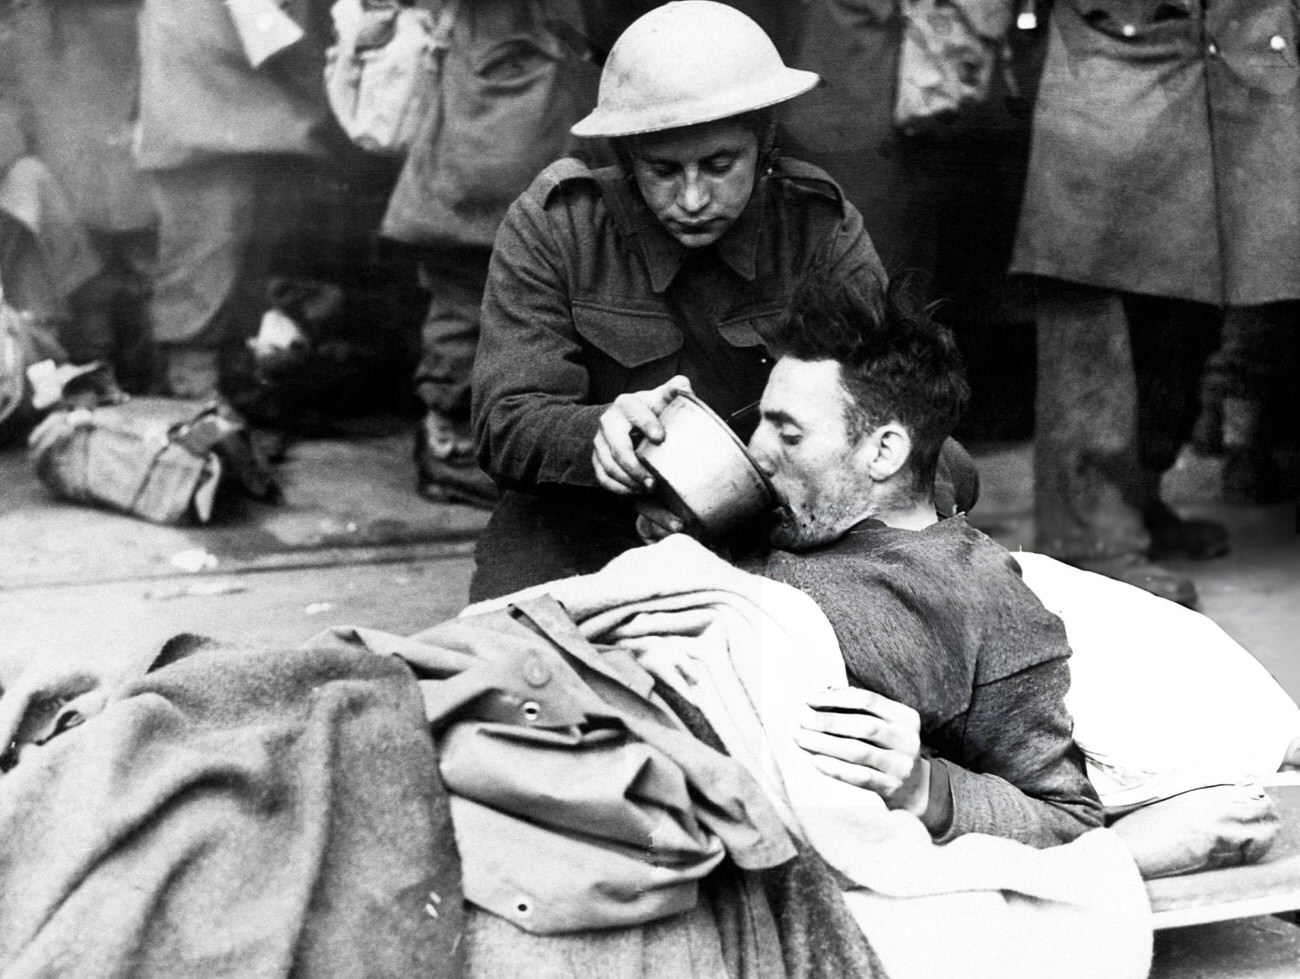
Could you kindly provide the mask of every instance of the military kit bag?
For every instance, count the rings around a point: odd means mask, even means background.
[[[1004,36],[1010,22],[1010,5],[990,0],[902,0],[903,36],[899,57],[898,80],[894,112],[894,124],[905,133],[912,134],[930,129],[959,113],[988,99]]]
[[[575,142],[568,129],[587,109],[596,72],[551,29],[548,0],[448,0],[439,8],[434,80],[431,97],[383,218],[382,235],[404,243],[442,247],[490,247],[506,210],[545,166],[570,152]]]
[[[325,88],[332,112],[349,139],[365,151],[399,157],[407,153],[433,94],[436,46],[446,43],[446,30],[427,10],[394,0],[338,0],[331,9],[337,43],[326,51]]]
[[[208,523],[220,495],[233,489],[273,503],[279,499],[279,486],[244,422],[220,404],[172,399],[142,397],[93,407],[67,407],[51,412],[29,435],[29,457],[41,482],[57,496],[70,501],[98,505],[162,524]]]

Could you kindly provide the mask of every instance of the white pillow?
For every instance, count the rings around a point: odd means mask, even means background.
[[[1300,708],[1255,658],[1205,615],[1152,595],[1140,588],[1071,566],[1039,553],[1015,552],[1025,580],[1047,608],[1062,617],[1072,649],[1071,688],[1065,701],[1075,721],[1075,739],[1087,757],[1088,773],[1107,807],[1135,806],[1201,786],[1265,779],[1279,769],[1291,740],[1300,736]]]

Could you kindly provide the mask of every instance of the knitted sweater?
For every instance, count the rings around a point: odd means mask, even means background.
[[[1047,611],[1023,581],[1013,555],[958,516],[919,531],[890,528],[876,520],[863,521],[830,545],[799,554],[777,551],[768,556],[763,574],[801,589],[815,599],[835,628],[851,683],[912,706],[920,714],[923,751],[931,760],[933,779],[951,791],[952,820],[934,834],[939,843],[972,831],[1003,836],[1041,847],[1066,842],[1102,823],[1102,808],[1084,770],[1083,756],[1072,740],[1072,720],[1063,703],[1069,687],[1069,646],[1059,617]]]

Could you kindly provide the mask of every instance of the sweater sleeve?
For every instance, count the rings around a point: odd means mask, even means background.
[[[1068,665],[1064,659],[1053,659],[974,688],[969,710],[939,733],[944,740],[960,741],[960,764],[949,757],[931,759],[932,765],[945,766],[953,802],[953,822],[935,841],[946,842],[965,833],[983,833],[1011,838],[1033,846],[1044,847],[1067,842],[1102,824],[1102,806],[1085,773],[1083,755],[1072,739],[1072,721],[1063,701],[1070,684]]]
[[[1073,721],[1063,701],[1070,685],[1068,642],[1061,621],[1045,609],[1021,579],[1006,550],[968,534],[974,547],[953,547],[960,530],[913,537],[897,531],[878,531],[882,546],[838,556],[777,556],[769,559],[764,573],[800,588],[816,600],[836,630],[852,683],[914,707],[922,717],[922,743],[934,771],[941,766],[951,794],[952,821],[926,823],[939,843],[973,831],[1004,837],[1041,847],[1063,843],[1102,823],[1102,806],[1085,773],[1083,755],[1072,739]]]

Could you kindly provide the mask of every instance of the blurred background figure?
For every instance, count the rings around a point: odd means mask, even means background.
[[[322,177],[342,140],[325,98],[323,82],[324,51],[330,39],[329,0],[291,0],[279,5],[267,0],[145,0],[140,14],[139,51],[141,63],[137,162],[148,174],[159,221],[157,258],[149,307],[149,328],[160,355],[162,393],[199,399],[216,394],[245,354],[244,341],[255,332],[265,303],[270,274],[300,274],[311,252],[307,223]]]
[[[1161,500],[1161,479],[1192,432],[1203,365],[1217,345],[1221,310],[1226,309],[1229,341],[1225,362],[1264,336],[1253,324],[1273,315],[1273,304],[1300,298],[1300,167],[1278,162],[1300,160],[1300,79],[1293,8],[1277,0],[1236,0],[1214,5],[1191,0],[1152,4],[1121,0],[1069,0],[1053,7],[1049,45],[1034,118],[1032,157],[1012,271],[1037,276],[1038,359],[1035,444],[1037,547],[1044,552],[1189,605],[1197,601],[1192,581],[1155,563],[1163,558],[1209,559],[1228,550],[1227,534],[1218,523],[1183,519]],[[1233,442],[1245,436],[1244,410],[1261,395],[1255,378],[1242,377],[1236,394],[1224,399],[1234,414]]]
[[[136,390],[148,384],[148,347],[143,334],[143,305],[153,245],[154,218],[145,183],[135,166],[130,149],[138,80],[137,19],[141,0],[29,0],[0,4],[0,130],[0,173],[8,174],[2,209],[40,247],[23,249],[15,240],[18,231],[11,223],[7,283],[10,301],[48,322],[73,362],[99,360],[115,366],[122,383]],[[15,170],[10,165],[22,155],[28,159]],[[37,262],[45,271],[34,273],[31,262]]]
[[[415,390],[424,412],[414,438],[418,489],[427,499],[491,507],[499,496],[495,485],[476,463],[469,426],[471,375],[480,329],[479,315],[493,242],[506,209],[546,165],[576,149],[568,128],[594,104],[597,69],[591,62],[581,8],[568,0],[447,0],[429,4],[446,39],[436,52],[435,93],[396,186],[382,225],[385,236],[410,246],[430,302],[422,326]]]
[[[1007,277],[1028,151],[1028,111],[1039,46],[1036,34],[1008,29],[1013,6],[1000,0],[971,0],[935,5],[922,0],[808,0],[794,4],[768,4],[778,43],[792,64],[821,73],[824,85],[792,105],[783,119],[781,145],[790,153],[826,169],[859,210],[887,271],[919,270],[931,280],[930,291],[951,301],[943,313],[961,345],[972,379],[973,399],[962,434],[996,438],[1024,438],[1030,436],[1033,362],[1032,317],[1023,286]]]

